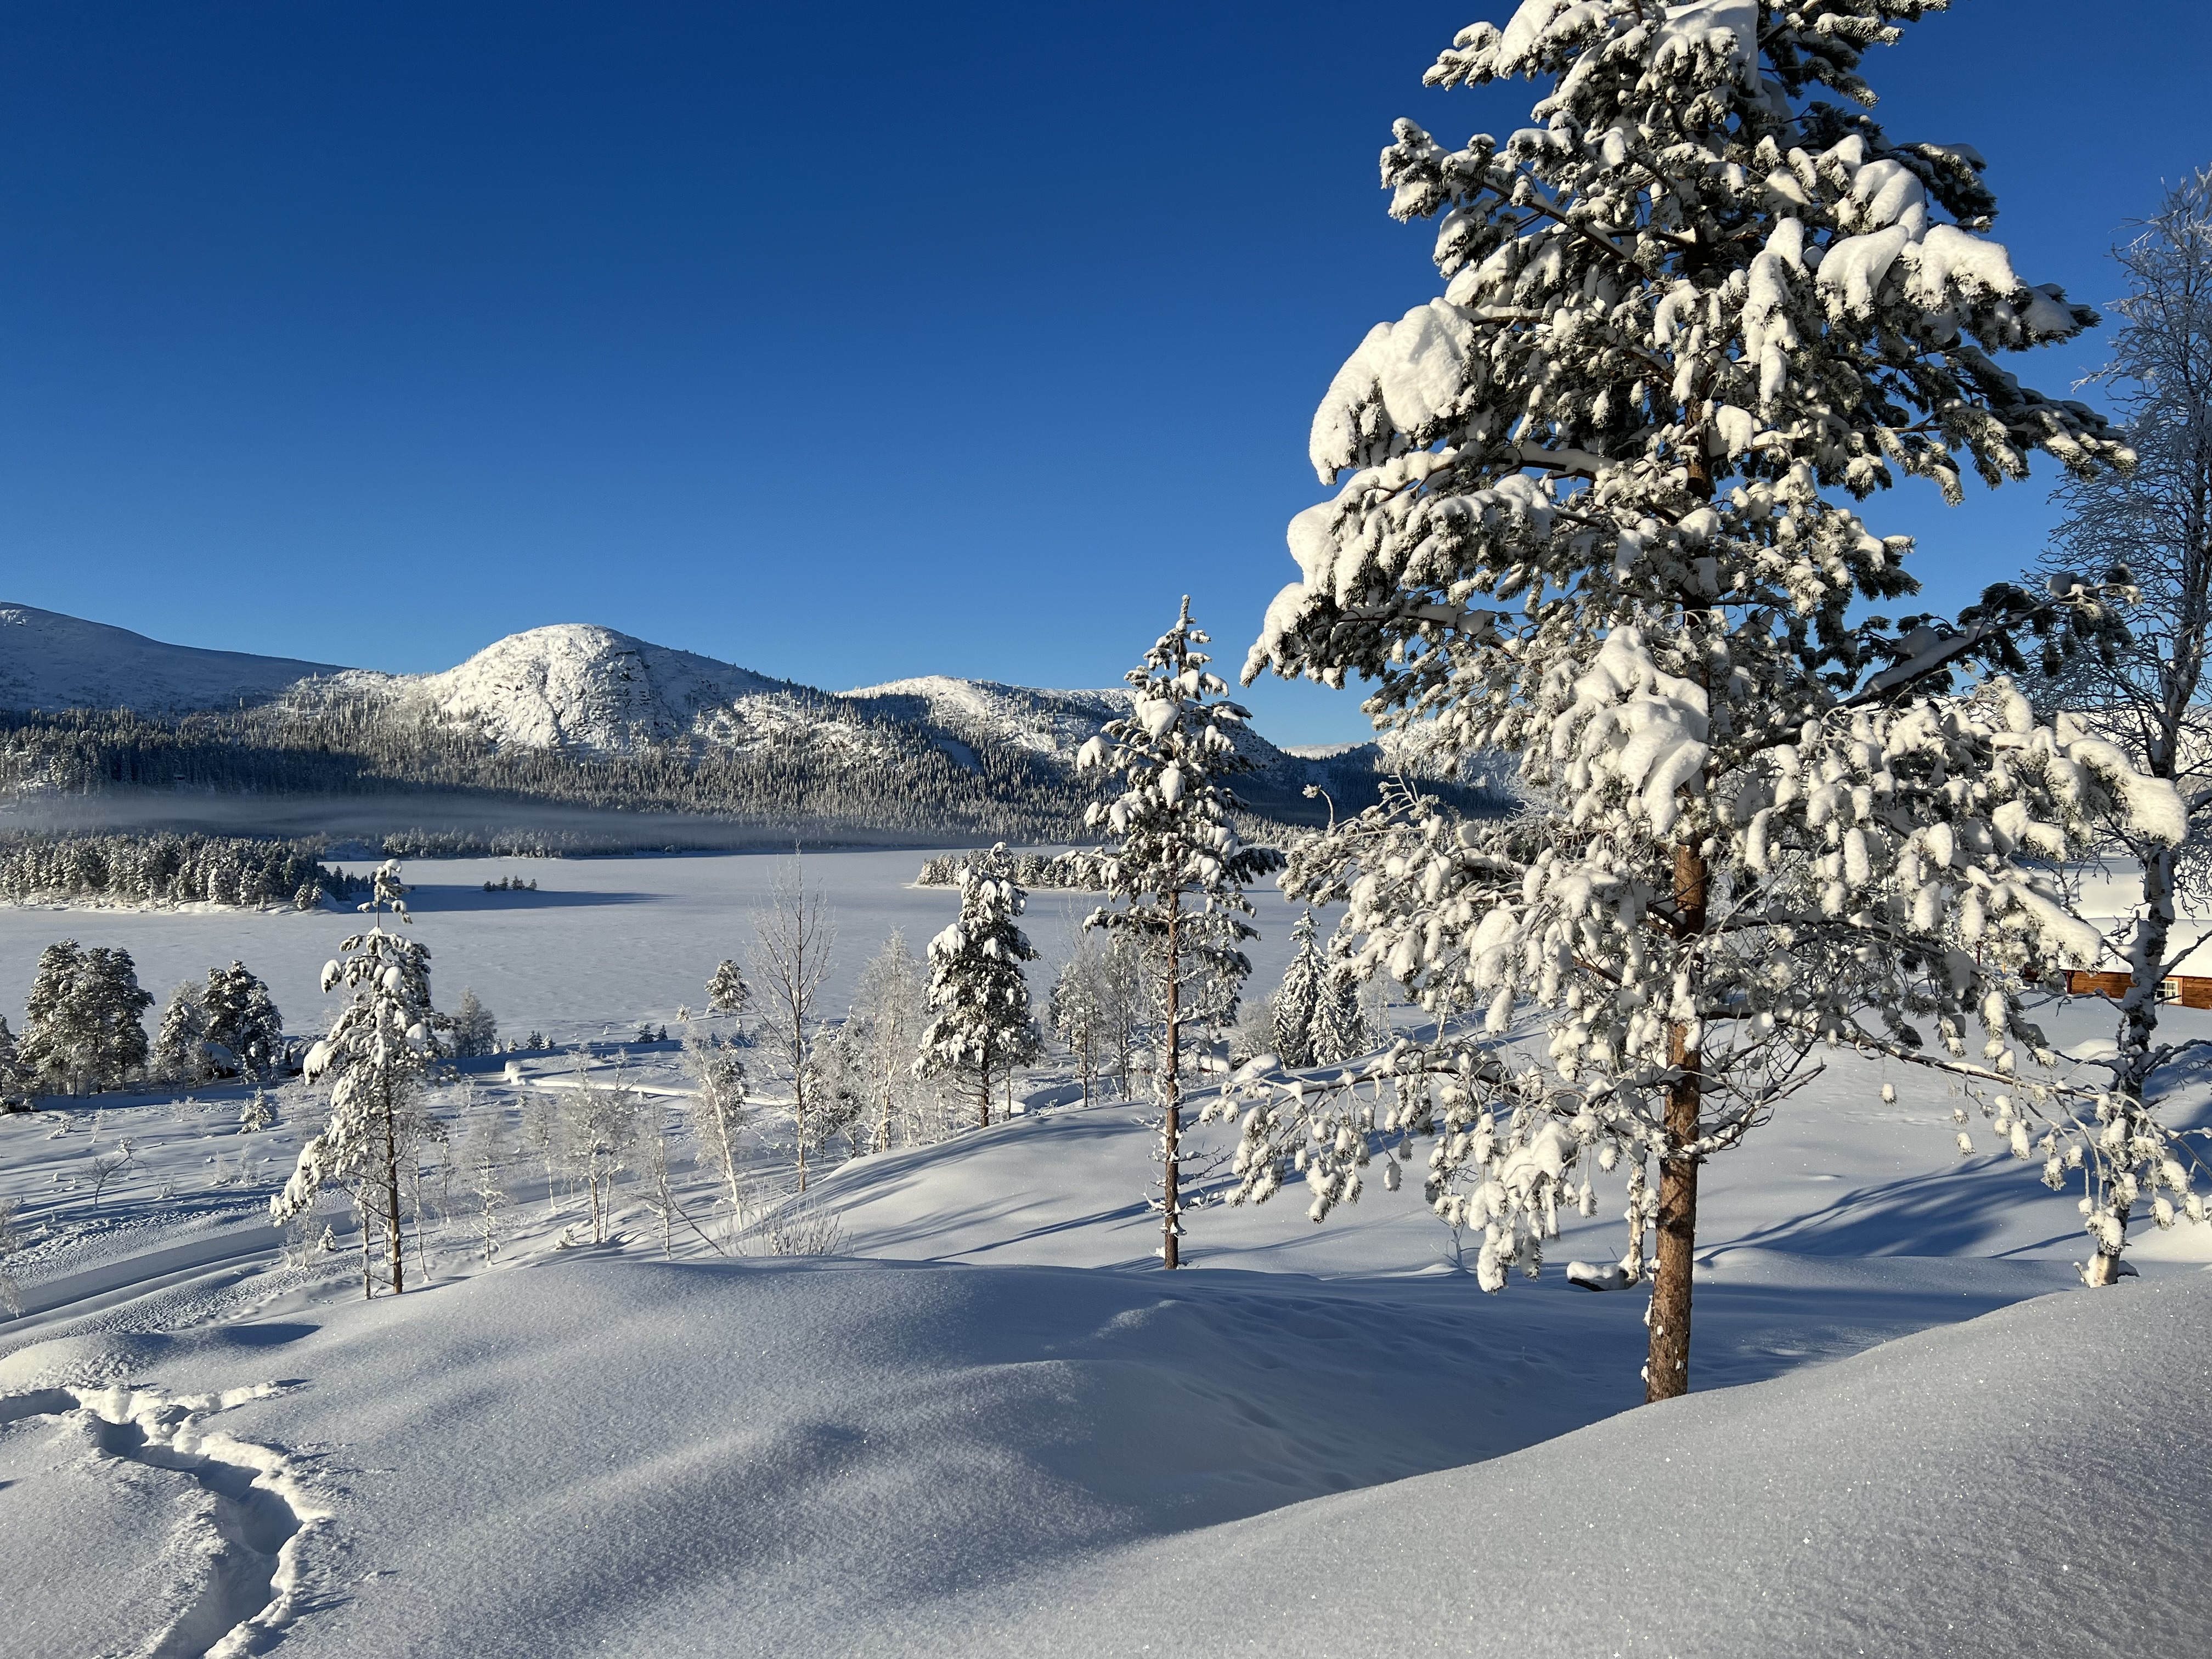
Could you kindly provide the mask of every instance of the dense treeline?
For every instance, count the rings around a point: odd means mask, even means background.
[[[980,749],[955,758],[918,728],[865,715],[832,699],[792,695],[788,728],[758,730],[744,746],[669,744],[625,756],[501,746],[476,732],[385,704],[333,695],[251,709],[156,718],[121,710],[0,714],[0,790],[82,796],[119,790],[355,797],[434,792],[527,799],[603,810],[714,815],[815,836],[963,834],[1028,841],[1064,839],[1079,822],[1085,793],[1050,763],[1019,751]]]
[[[96,898],[142,905],[201,902],[252,907],[289,902],[311,908],[319,896],[346,897],[358,882],[319,863],[326,842],[251,839],[166,832],[147,835],[43,836],[22,832],[0,839],[0,901]]]
[[[1023,889],[1103,891],[1098,854],[1073,850],[1055,854],[1003,854],[1006,872]],[[940,854],[926,860],[916,878],[918,886],[958,886],[965,866],[984,854],[980,851]]]

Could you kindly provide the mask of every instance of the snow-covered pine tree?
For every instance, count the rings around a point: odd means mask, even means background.
[[[1371,1070],[1397,1079],[1395,1102],[1378,1108],[1337,1090],[1262,1100],[1246,1118],[1240,1198],[1261,1199],[1303,1172],[1318,1218],[1357,1193],[1370,1131],[1438,1134],[1427,1192],[1446,1219],[1482,1229],[1481,1283],[1536,1265],[1562,1200],[1594,1201],[1584,1159],[1630,1166],[1632,1243],[1613,1283],[1642,1279],[1645,1228],[1658,1226],[1646,1389],[1653,1399],[1685,1391],[1699,1168],[1771,1115],[1822,1043],[1861,1044],[2002,1083],[2045,1044],[2022,1017],[2020,989],[2093,937],[2027,860],[2061,853],[2091,810],[2118,806],[2154,836],[2179,832],[2179,801],[2106,744],[2044,729],[2007,684],[1950,699],[1947,665],[2002,651],[2014,625],[2104,625],[2103,592],[2043,601],[2001,587],[1957,628],[1863,611],[1913,592],[1906,538],[1880,538],[1836,495],[1922,476],[1956,498],[1960,469],[2017,479],[2038,448],[2090,475],[2124,453],[2099,416],[2023,387],[1992,355],[2073,337],[2094,315],[2021,280],[1985,229],[1995,205],[1972,149],[1893,140],[1867,116],[1814,94],[1872,103],[1858,62],[1933,0],[1835,0],[1814,11],[1753,0],[1654,7],[1637,0],[1527,0],[1507,26],[1466,28],[1427,76],[1443,88],[1528,76],[1551,83],[1529,128],[1450,151],[1406,121],[1382,160],[1397,217],[1435,216],[1445,295],[1370,332],[1334,381],[1314,421],[1310,459],[1337,495],[1291,521],[1301,577],[1273,600],[1246,672],[1373,680],[1376,723],[1419,727],[1442,757],[1517,752],[1535,806],[1512,820],[1465,820],[1407,793],[1294,853],[1285,889],[1311,902],[1346,898],[1364,973],[1388,973],[1440,1019],[1437,1038],[1402,1041]],[[1516,1070],[1446,1018],[1485,1005],[1500,1030],[1524,994],[1550,1010],[1550,1072]],[[1966,1025],[1978,1015],[1986,1041],[1970,1061]]]
[[[1026,896],[1010,873],[1007,850],[1002,842],[969,860],[963,869],[958,918],[929,942],[927,1002],[933,1012],[921,1033],[913,1073],[918,1079],[946,1075],[971,1085],[978,1104],[978,1126],[989,1127],[993,1083],[1036,1056],[1042,1047],[1023,965],[1038,956],[1017,921],[1025,908]]]
[[[716,1015],[741,1016],[750,1000],[751,994],[735,960],[725,959],[719,965],[707,987],[708,1012]]]
[[[84,1024],[92,1035],[87,1066],[98,1088],[116,1088],[143,1072],[150,1056],[150,1044],[143,1022],[145,1012],[154,1006],[154,998],[138,986],[132,956],[120,948],[94,947],[85,953],[82,999]]]
[[[204,1083],[210,1074],[206,1048],[207,1023],[199,986],[188,980],[177,985],[166,1006],[152,1052],[151,1067],[155,1074],[166,1081],[190,1087]]]
[[[1109,722],[1078,752],[1079,769],[1099,770],[1115,793],[1089,806],[1085,823],[1109,833],[1115,843],[1097,865],[1109,900],[1085,924],[1123,931],[1139,939],[1158,966],[1164,1042],[1156,1073],[1160,1095],[1164,1266],[1179,1267],[1183,1205],[1179,1188],[1182,1044],[1188,969],[1183,959],[1194,921],[1214,934],[1213,951],[1255,934],[1243,918],[1253,913],[1243,887],[1282,865],[1279,852],[1243,843],[1232,822],[1240,804],[1223,779],[1249,769],[1230,732],[1249,716],[1227,697],[1227,684],[1206,669],[1208,636],[1193,623],[1186,595],[1176,624],[1126,677],[1134,693],[1131,715]]]
[[[84,965],[82,949],[75,939],[63,939],[41,951],[27,1000],[23,1032],[18,1044],[18,1062],[35,1091],[51,1093],[74,1092],[81,1073],[76,1060],[89,1034],[80,1030],[73,989]]]
[[[450,1026],[452,1052],[458,1058],[473,1058],[495,1054],[497,1051],[497,1026],[495,1018],[485,1008],[472,989],[465,987],[460,994]]]
[[[1273,1037],[1275,1054],[1284,1066],[1295,1070],[1318,1063],[1315,1049],[1315,1026],[1322,1006],[1326,964],[1316,941],[1317,930],[1313,911],[1308,907],[1292,928],[1293,954],[1274,999]]]
[[[37,1087],[53,1092],[79,1092],[117,1086],[145,1067],[151,1051],[141,1018],[154,1000],[137,986],[133,959],[126,951],[105,947],[82,948],[73,940],[62,940],[42,951],[27,1005],[25,1027],[18,1045],[18,1063]]]
[[[0,1017],[0,1112],[13,1112],[25,1109],[31,1091],[29,1080],[20,1063],[18,1042],[4,1017]]]
[[[205,1016],[204,1041],[229,1053],[245,1077],[263,1078],[276,1070],[283,1055],[282,1017],[264,981],[236,960],[226,969],[211,969],[200,1001]]]
[[[2112,1086],[2092,1115],[2032,1114],[2052,1137],[2044,1156],[2046,1181],[2063,1185],[2069,1165],[2081,1168],[2107,1222],[2087,1273],[2092,1284],[2114,1283],[2138,1194],[2156,1187],[2150,1169],[2176,1150],[2162,1132],[2143,1121],[2157,1076],[2183,1046],[2159,1038],[2161,985],[2189,967],[2203,940],[2177,946],[2172,937],[2177,901],[2212,902],[2212,708],[2204,670],[2212,649],[2212,170],[2171,189],[2158,211],[2115,256],[2129,279],[2110,363],[2103,374],[2137,459],[2130,470],[2064,481],[2055,497],[2067,513],[2036,573],[2051,592],[2064,593],[2101,577],[2132,581],[2141,597],[2126,609],[2128,636],[2048,664],[2033,694],[2044,713],[2072,714],[2149,775],[2172,781],[2190,811],[2190,836],[2178,848],[2136,833],[2124,816],[2101,825],[2096,851],[2123,853],[2140,872],[2139,901],[2107,939],[2131,981],[2120,1002]],[[2160,1225],[2172,1224],[2175,1199],[2154,1194],[2150,1208]],[[2183,1195],[2183,1211],[2201,1218],[2202,1201]]]
[[[309,1050],[303,1070],[307,1082],[331,1081],[331,1109],[327,1123],[301,1150],[294,1175],[270,1204],[272,1221],[280,1225],[310,1210],[322,1185],[336,1180],[352,1188],[362,1230],[364,1295],[374,1295],[373,1251],[379,1235],[385,1247],[386,1283],[395,1295],[405,1288],[401,1186],[402,1163],[419,1131],[417,1097],[433,1053],[427,947],[385,927],[386,913],[410,927],[398,863],[390,860],[374,872],[371,899],[358,908],[374,917],[371,929],[342,942],[343,957],[325,963],[320,980],[324,992],[343,984],[349,994],[329,1033]]]

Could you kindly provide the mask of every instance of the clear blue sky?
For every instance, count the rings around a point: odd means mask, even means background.
[[[802,7],[714,3],[47,2],[6,6],[0,100],[0,595],[185,642],[405,671],[445,667],[508,631],[586,620],[833,689],[932,671],[1040,684],[1113,684],[1189,592],[1233,665],[1290,566],[1281,526],[1319,494],[1303,454],[1313,403],[1367,326],[1433,294],[1428,228],[1394,225],[1375,183],[1375,155],[1401,112],[1451,139],[1523,124],[1529,89],[1431,94],[1419,74],[1460,25],[1510,14],[1508,0]],[[2168,179],[2212,159],[2202,86],[2212,38],[2204,8],[2162,1],[1963,0],[1869,64],[1893,132],[1981,147],[2020,270],[2095,303],[2114,292],[2106,248]],[[1877,528],[1918,534],[1931,599],[1951,608],[2033,556],[2049,516],[2039,483],[1947,512],[1922,495],[1876,507]],[[1263,682],[1251,699],[1279,741],[1357,737],[1356,697]],[[2056,392],[2099,361],[2097,337],[2023,361],[2032,381]]]

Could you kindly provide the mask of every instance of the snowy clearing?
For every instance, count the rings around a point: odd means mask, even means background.
[[[1712,1166],[1701,1226],[1695,1395],[1638,1412],[1643,1296],[1585,1294],[1560,1269],[1619,1252],[1617,1181],[1591,1219],[1569,1217],[1542,1279],[1485,1297],[1412,1182],[1311,1225],[1298,1199],[1194,1212],[1183,1273],[1158,1271],[1149,1132],[1129,1102],[1079,1106],[1064,1069],[1028,1073],[1012,1121],[836,1166],[808,1194],[832,1255],[720,1255],[678,1226],[669,1261],[637,1170],[615,1183],[610,1244],[585,1244],[583,1200],[515,1139],[528,1102],[615,1078],[622,1039],[701,1002],[714,961],[742,950],[781,860],[738,857],[416,863],[411,899],[444,1006],[471,985],[517,1036],[531,1026],[592,1049],[469,1062],[429,1102],[454,1130],[496,1118],[511,1134],[498,1261],[481,1261],[473,1199],[431,1158],[408,1294],[363,1304],[347,1211],[325,1204],[337,1250],[299,1255],[266,1211],[323,1109],[319,1091],[285,1084],[268,1128],[240,1129],[246,1088],[92,1097],[0,1121],[0,1196],[17,1203],[22,1316],[0,1324],[0,1528],[51,1546],[10,1562],[22,1654],[407,1654],[991,1652],[1590,1652],[1619,1649],[1660,1652],[2118,1652],[2205,1628],[2202,1505],[2212,1237],[2184,1228],[2140,1241],[2142,1279],[2096,1296],[2076,1290],[2079,1217],[1994,1144],[1962,1159],[1942,1090],[1843,1055],[1759,1137]],[[266,976],[295,1034],[323,1027],[314,976],[352,921],[339,914],[0,912],[0,971],[19,986],[52,937],[128,946],[154,988],[236,956]],[[921,941],[951,917],[957,891],[912,886],[918,854],[852,853],[807,860],[839,915],[833,1008],[891,927]],[[673,1044],[630,1044],[619,1074],[644,1099],[683,1110],[692,1087]],[[1028,915],[1040,994],[1088,897],[1050,895]],[[1280,975],[1292,911],[1263,892],[1255,988]],[[1193,1133],[1193,1185],[1224,1194],[1229,1130]],[[1468,1531],[1484,1539],[1480,1574],[1463,1590],[1433,1540]],[[2069,1042],[2109,1033],[2105,1006],[2084,1001],[2045,1015]],[[2117,1548],[2087,1520],[2109,1493],[2148,1518]],[[680,1138],[677,1189],[705,1216],[716,1185]],[[1672,1455],[1702,1471],[1679,1499],[1632,1473]],[[2212,1078],[2195,1073],[2176,1118],[2205,1117]],[[757,1140],[749,1157],[768,1191],[781,1155]],[[538,893],[483,892],[510,873],[539,878]]]

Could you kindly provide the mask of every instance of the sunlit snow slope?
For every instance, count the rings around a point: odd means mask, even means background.
[[[149,713],[219,708],[267,700],[305,678],[343,672],[332,665],[170,645],[124,629],[21,605],[0,605],[0,708],[131,708]]]

